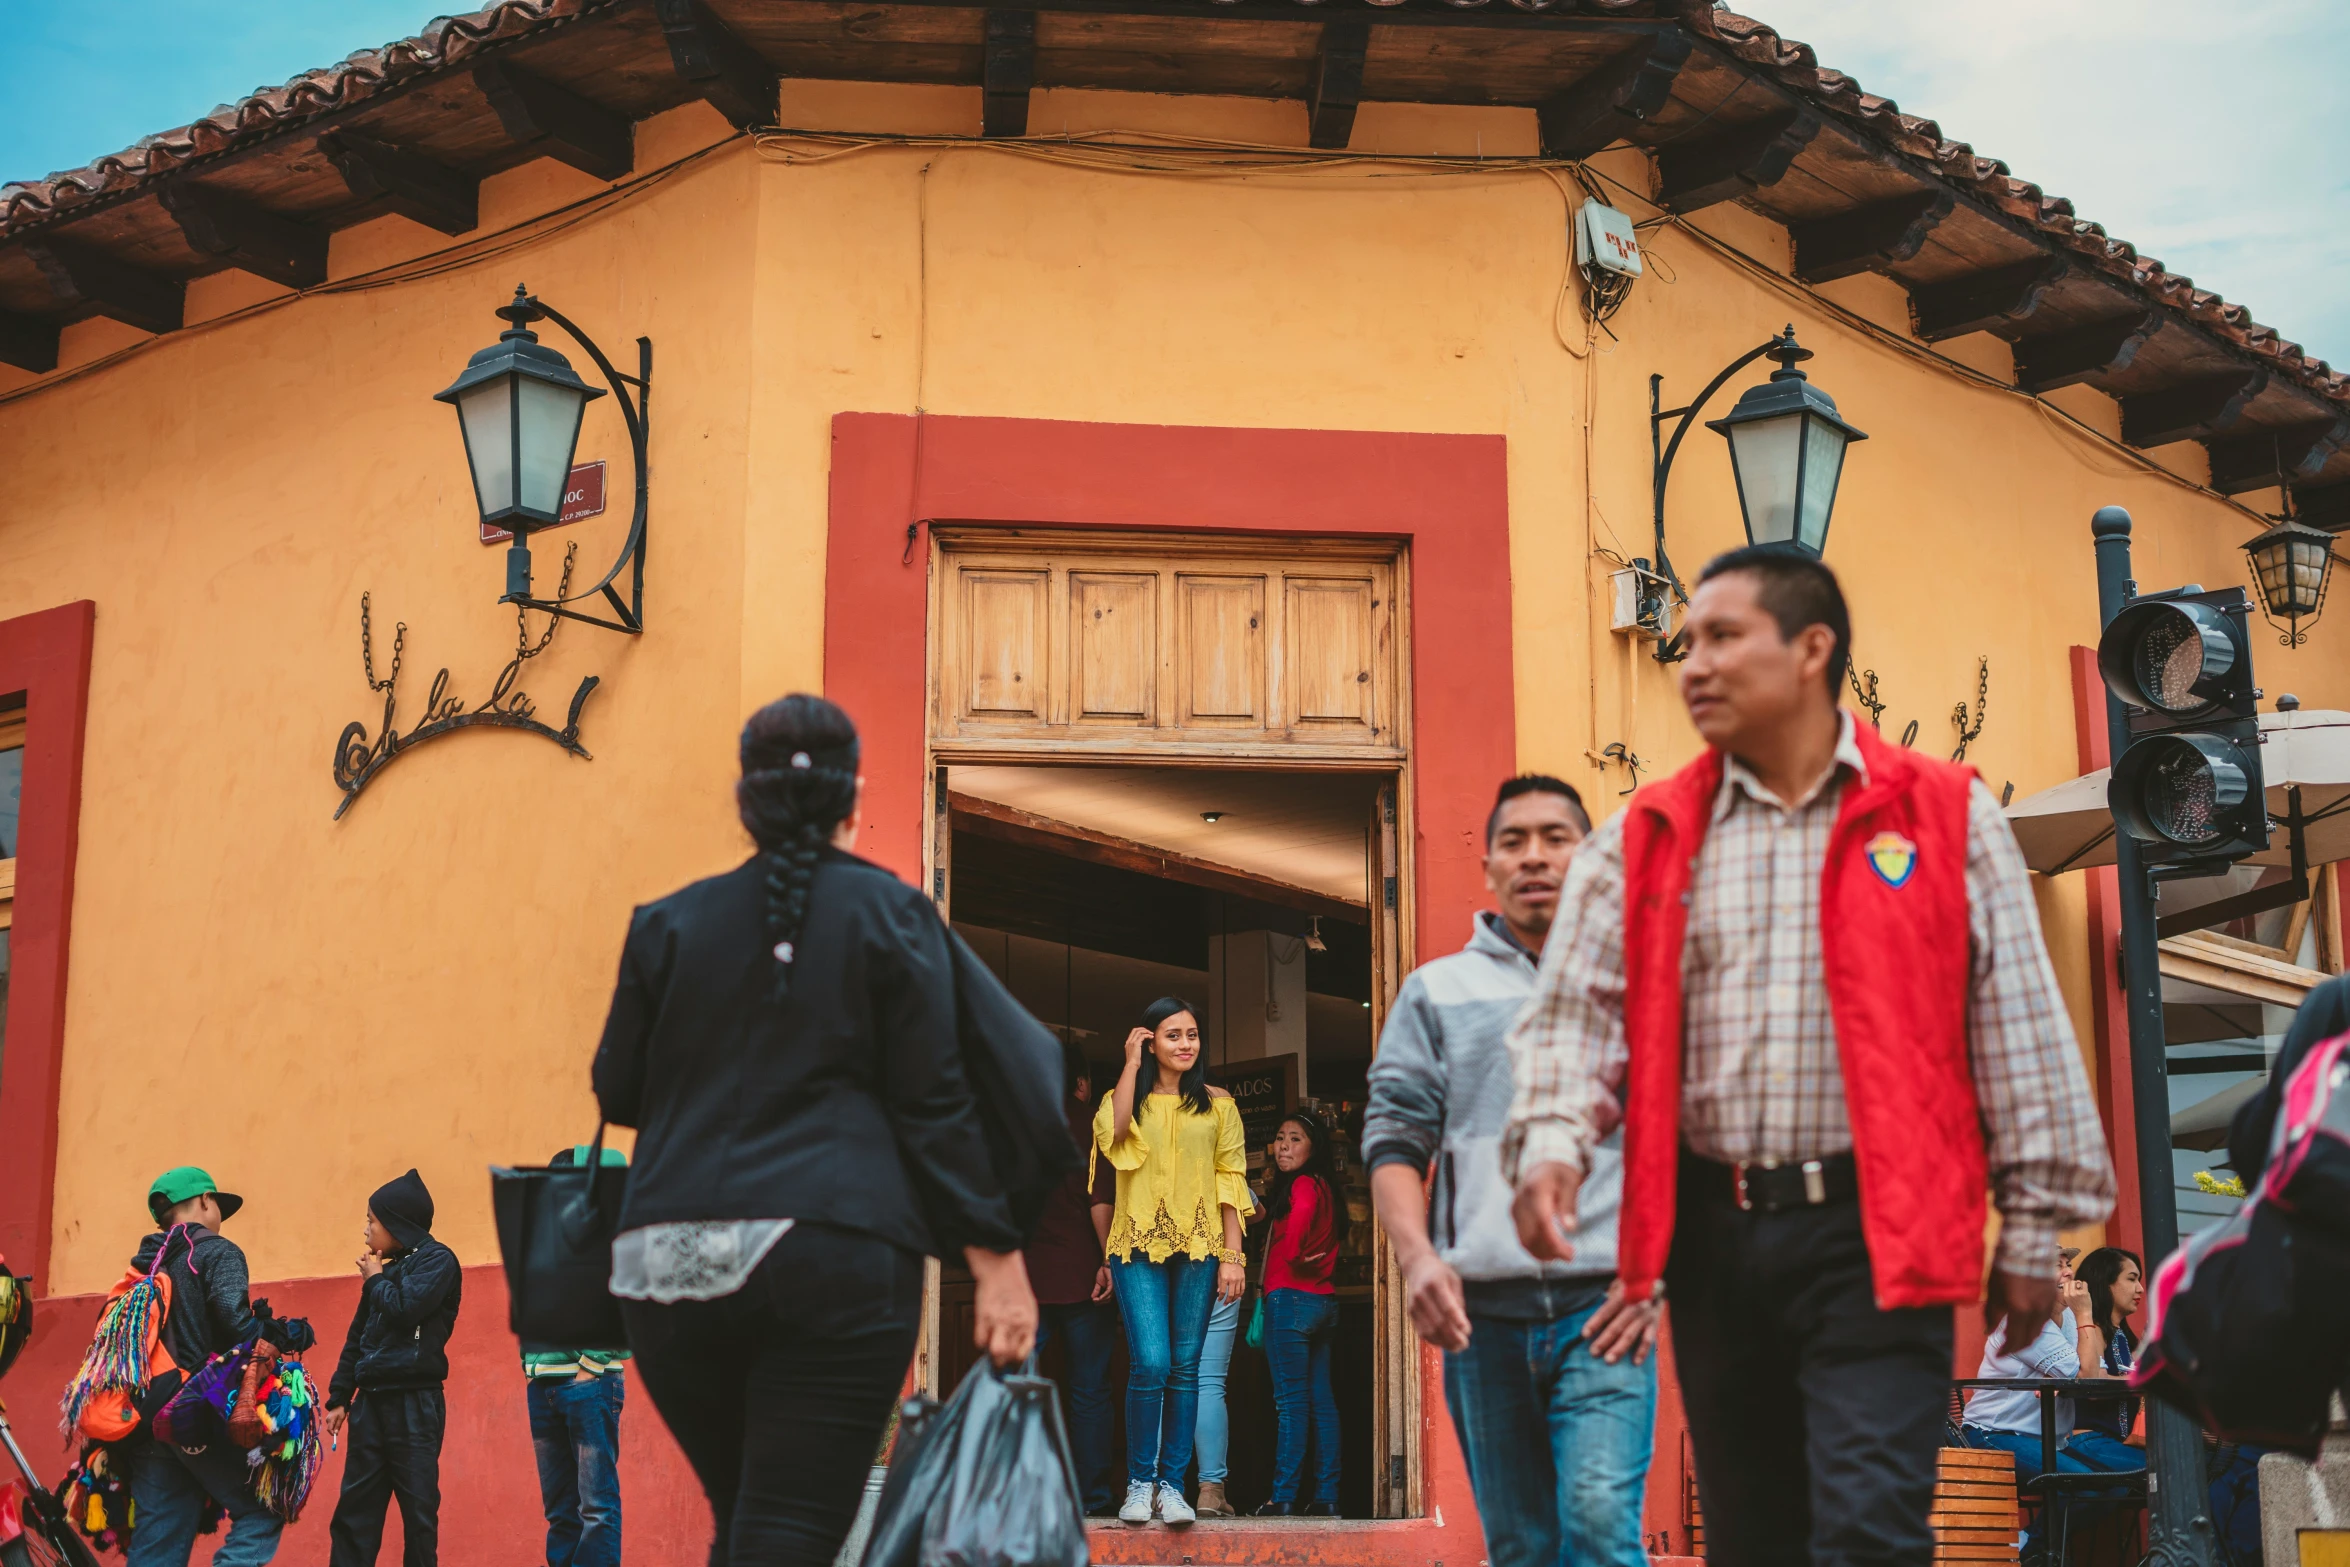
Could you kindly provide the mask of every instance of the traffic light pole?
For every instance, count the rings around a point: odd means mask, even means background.
[[[2121,931],[2121,966],[2125,995],[2146,1275],[2179,1244],[2155,899],[2135,838],[2117,829],[2114,836]],[[2217,1551],[2210,1521],[2202,1435],[2193,1418],[2156,1398],[2147,1400],[2146,1447],[2149,1466],[2150,1562],[2160,1567],[2213,1567]],[[2110,623],[2133,596],[2129,514],[2121,507],[2104,507],[2093,518],[2102,626]],[[2111,755],[2118,759],[2129,744],[2126,708],[2109,689],[2106,696]]]

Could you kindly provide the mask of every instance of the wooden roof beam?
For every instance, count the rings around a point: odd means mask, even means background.
[[[2270,377],[2267,369],[2252,369],[2209,376],[2158,391],[2122,398],[2122,432],[2125,443],[2144,448],[2225,434],[2240,423],[2245,409],[2265,388]]]
[[[2248,431],[2207,441],[2212,488],[2228,495],[2315,480],[2335,455],[2350,445],[2350,417],[2340,417],[2296,426]]]
[[[601,180],[619,180],[633,170],[633,124],[628,116],[598,104],[565,87],[534,74],[496,55],[473,68],[473,78],[510,139]]]
[[[394,145],[358,131],[338,130],[320,136],[317,147],[335,166],[354,197],[363,201],[380,200],[388,210],[450,236],[468,232],[478,225],[478,179],[410,149]]]
[[[1031,94],[1034,88],[1036,12],[1031,8],[991,7],[985,12],[983,67],[983,137],[1018,137],[1026,135]]]
[[[1313,82],[1308,95],[1310,145],[1318,149],[1342,149],[1348,146],[1361,94],[1370,30],[1368,21],[1349,20],[1325,22],[1317,54]]]
[[[2129,367],[2142,347],[2159,329],[2162,317],[2157,310],[2145,310],[2137,314],[2091,324],[2048,335],[2021,339],[2014,344],[2017,379],[2021,389],[2037,394],[2119,373]]]
[[[773,124],[778,110],[779,77],[763,57],[699,0],[656,0],[655,9],[669,46],[673,67],[683,82],[740,129]]]
[[[1546,156],[1581,160],[1629,136],[1666,105],[1679,74],[1692,54],[1692,42],[1675,27],[1641,34],[1631,48],[1538,105],[1541,146]]]
[[[291,288],[303,289],[326,281],[328,237],[324,229],[262,209],[244,198],[179,179],[161,184],[158,197],[194,250],[227,260],[240,269]]]
[[[1669,144],[1658,150],[1659,203],[1682,214],[1727,201],[1740,199],[1777,182],[1786,174],[1797,154],[1817,136],[1823,123],[1818,115],[1805,108],[1790,108],[1697,142]]]
[[[25,244],[25,251],[36,261],[57,303],[67,311],[82,308],[154,334],[178,330],[183,323],[184,282],[155,274],[107,254],[59,237]]]
[[[44,373],[56,369],[60,337],[59,323],[52,319],[0,309],[0,362],[34,373]]]
[[[1918,286],[1911,290],[1913,322],[1918,336],[1931,342],[2028,320],[2048,288],[2070,275],[2071,263],[2064,257],[2051,254],[1941,283]]]
[[[1915,258],[1932,231],[1955,209],[1955,195],[1946,188],[1931,188],[1863,206],[1831,217],[1796,225],[1791,229],[1797,277],[1808,283],[1819,284]]]

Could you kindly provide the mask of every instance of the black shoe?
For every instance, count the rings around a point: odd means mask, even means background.
[[[1327,1502],[1314,1502],[1296,1510],[1296,1516],[1335,1518],[1339,1515],[1335,1504]]]
[[[1090,1518],[1115,1518],[1119,1510],[1115,1501],[1106,1500],[1087,1505],[1083,1515]]]
[[[1255,1510],[1251,1516],[1262,1517],[1287,1517],[1295,1515],[1292,1504],[1275,1501],[1268,1501]]]

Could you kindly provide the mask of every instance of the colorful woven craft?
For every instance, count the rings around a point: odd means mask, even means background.
[[[295,1522],[306,1504],[324,1456],[319,1429],[319,1403],[315,1389],[299,1359],[279,1359],[273,1373],[256,1388],[257,1411],[266,1437],[252,1451],[254,1495],[267,1509],[288,1523]]]

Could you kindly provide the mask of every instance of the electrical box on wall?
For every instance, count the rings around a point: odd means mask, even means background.
[[[1661,640],[1670,634],[1671,606],[1668,580],[1648,569],[1646,560],[1635,560],[1629,568],[1611,573],[1611,631],[1636,637]]]
[[[1587,276],[1596,271],[1635,279],[1643,274],[1641,251],[1633,222],[1626,213],[1595,201],[1586,201],[1577,213],[1575,228],[1576,264]]]

